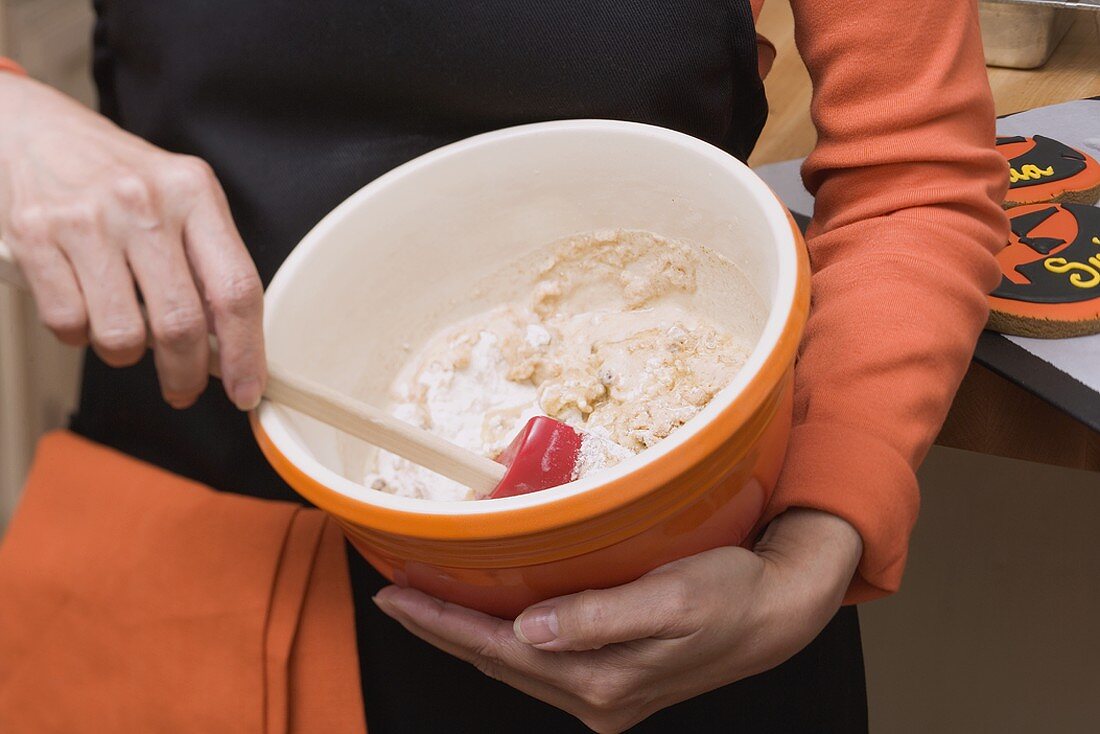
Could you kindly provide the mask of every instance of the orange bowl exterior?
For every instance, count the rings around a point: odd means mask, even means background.
[[[281,476],[300,494],[338,519],[352,545],[388,579],[452,602],[501,617],[512,617],[534,602],[591,588],[606,588],[628,582],[665,563],[717,547],[750,543],[749,535],[765,508],[781,469],[791,425],[794,363],[809,308],[809,268],[801,235],[791,221],[799,256],[795,298],[780,339],[760,370],[724,410],[673,451],[627,475],[578,495],[568,496],[543,506],[466,515],[406,512],[360,502],[321,484],[297,467],[273,444],[253,412],[250,422],[262,451]]]

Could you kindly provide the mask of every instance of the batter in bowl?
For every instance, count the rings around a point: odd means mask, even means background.
[[[732,270],[736,267],[717,254],[641,231],[615,230],[577,235],[551,246],[528,299],[501,305],[437,332],[399,374],[392,387],[393,415],[492,459],[508,445],[529,418],[543,413],[584,432],[574,479],[615,464],[658,443],[697,414],[734,377],[747,358],[753,344],[690,308],[702,258],[719,259]],[[400,495],[440,500],[480,499],[474,491],[387,452],[379,451],[364,481],[367,487]]]

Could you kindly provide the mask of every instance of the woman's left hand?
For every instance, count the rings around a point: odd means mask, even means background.
[[[482,672],[572,714],[598,732],[620,732],[665,707],[776,666],[806,646],[836,612],[862,553],[862,544],[856,531],[844,520],[822,512],[794,508],[774,520],[753,552],[737,547],[720,548],[665,565],[624,586],[551,599],[530,607],[513,623],[438,600],[417,591],[388,586],[374,598],[380,608],[414,634],[441,649],[475,665]]]

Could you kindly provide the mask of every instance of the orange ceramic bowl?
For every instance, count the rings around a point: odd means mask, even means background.
[[[265,324],[270,360],[375,405],[387,403],[387,386],[413,350],[442,325],[484,309],[502,295],[474,287],[482,277],[527,252],[568,235],[605,228],[642,229],[714,249],[736,263],[765,305],[765,317],[754,328],[755,349],[739,375],[698,415],[658,445],[613,468],[557,488],[516,497],[468,502],[441,502],[395,496],[362,487],[369,447],[288,409],[265,402],[252,417],[255,434],[268,460],[300,494],[338,519],[351,542],[386,578],[460,604],[509,618],[536,601],[581,590],[623,584],[666,562],[719,546],[747,543],[780,472],[791,421],[792,371],[809,304],[809,272],[804,246],[786,211],[765,184],[744,165],[716,147],[666,129],[626,122],[583,120],[528,125],[477,136],[424,155],[368,184],[319,223],[288,258],[267,290]],[[721,283],[702,284],[720,291]]]

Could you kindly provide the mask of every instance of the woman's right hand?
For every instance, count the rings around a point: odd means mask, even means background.
[[[125,131],[52,88],[12,73],[0,73],[0,230],[30,284],[42,320],[65,344],[90,345],[111,366],[128,366],[138,361],[146,349],[147,335],[138,299],[138,290],[145,302],[161,391],[166,401],[178,409],[191,405],[207,385],[210,354],[207,333],[215,333],[219,341],[221,375],[229,398],[242,410],[257,406],[267,378],[262,329],[262,286],[255,267],[235,227],[224,194],[211,168],[199,158],[166,152]]]

